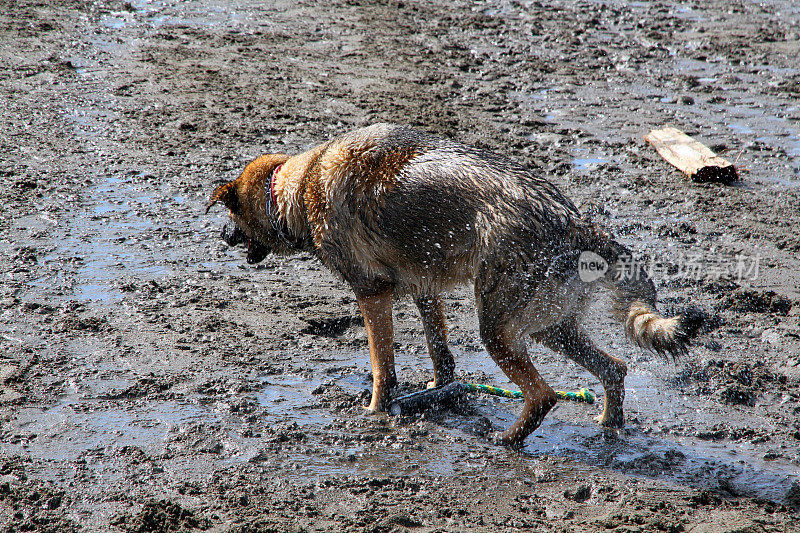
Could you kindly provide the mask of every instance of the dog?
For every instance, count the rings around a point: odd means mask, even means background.
[[[524,396],[524,406],[518,419],[495,439],[501,445],[520,446],[556,403],[556,394],[535,369],[525,348],[528,337],[580,364],[600,380],[605,390],[604,409],[596,419],[603,427],[623,427],[625,362],[598,349],[579,324],[597,286],[611,289],[615,317],[623,324],[627,336],[640,346],[662,354],[683,354],[702,323],[702,313],[696,309],[668,319],[656,312],[656,289],[642,267],[633,261],[631,252],[582,215],[573,203],[544,177],[502,156],[399,125],[377,124],[345,134],[298,155],[268,154],[249,163],[239,177],[214,189],[205,213],[219,201],[227,207],[235,229],[224,236],[230,244],[247,242],[247,261],[254,264],[271,254],[311,253],[352,287],[366,325],[373,381],[369,411],[386,411],[395,379],[391,301],[398,295],[411,295],[419,310],[434,371],[429,387],[439,387],[453,381],[455,364],[447,343],[445,319],[439,294],[458,284],[473,282],[481,338],[489,354]],[[595,276],[580,276],[581,254],[589,253],[599,265]]]

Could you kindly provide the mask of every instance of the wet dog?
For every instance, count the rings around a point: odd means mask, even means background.
[[[473,282],[481,337],[489,354],[524,394],[523,414],[497,439],[501,444],[518,445],[538,426],[556,401],[556,394],[535,369],[525,348],[528,337],[576,361],[599,379],[605,390],[605,408],[597,420],[602,426],[621,427],[624,423],[623,411],[625,363],[597,348],[578,324],[597,286],[611,288],[615,315],[635,343],[660,353],[681,354],[703,319],[697,311],[666,319],[657,312],[655,286],[628,250],[582,216],[573,203],[545,178],[503,157],[402,126],[378,124],[346,134],[299,155],[269,154],[252,161],[238,178],[215,189],[206,210],[220,201],[228,208],[236,228],[225,237],[230,243],[247,242],[247,262],[258,262],[270,253],[287,254],[307,250],[351,285],[365,320],[373,378],[370,411],[386,410],[395,381],[391,300],[398,294],[410,294],[419,309],[434,370],[431,387],[439,387],[454,380],[454,359],[447,345],[445,319],[438,295],[458,283]]]

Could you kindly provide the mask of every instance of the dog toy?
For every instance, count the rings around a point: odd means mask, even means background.
[[[491,386],[473,383],[464,383],[454,382],[442,387],[429,389],[402,396],[392,401],[389,407],[389,412],[394,415],[405,415],[418,412],[436,407],[445,407],[453,404],[460,400],[466,392],[480,392],[509,398],[520,399],[524,397],[520,391],[513,391]],[[559,400],[571,400],[590,404],[594,404],[594,395],[585,388],[581,388],[578,392],[555,391]]]
[[[493,395],[516,399],[522,399],[523,395],[521,391],[514,391],[492,386],[473,383],[466,383],[462,385],[470,391],[481,392]],[[594,404],[594,396],[587,388],[581,388],[578,392],[555,391],[559,400],[570,400],[590,404]]]

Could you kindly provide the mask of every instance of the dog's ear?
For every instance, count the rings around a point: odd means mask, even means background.
[[[238,196],[234,181],[231,181],[216,188],[212,194],[205,211],[206,215],[213,205],[220,201],[235,214],[238,210]]]

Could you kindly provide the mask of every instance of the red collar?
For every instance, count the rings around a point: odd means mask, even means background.
[[[275,194],[274,188],[275,178],[282,166],[280,163],[273,171],[271,176],[269,192],[271,202],[277,214],[278,211],[277,200]]]

